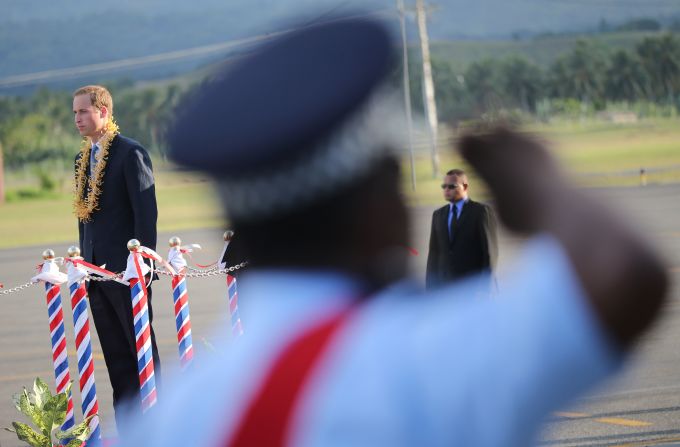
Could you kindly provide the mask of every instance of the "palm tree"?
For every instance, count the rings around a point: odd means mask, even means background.
[[[673,103],[675,96],[680,93],[680,42],[671,32],[659,37],[650,37],[646,38],[637,46],[636,50],[645,71],[649,77],[650,81],[650,85],[648,93],[651,99],[656,100],[663,100],[665,97],[669,103]]]
[[[483,113],[500,109],[504,104],[503,92],[500,86],[499,78],[500,74],[500,64],[497,60],[487,59],[471,64],[465,72],[464,80],[469,92],[477,108],[477,113]]]
[[[583,102],[597,102],[603,99],[603,92],[605,64],[601,56],[591,43],[583,40],[578,40],[571,52],[557,60],[550,69],[551,87],[554,95],[558,97],[579,99]]]
[[[624,50],[618,50],[612,57],[608,68],[606,72],[605,89],[607,98],[616,101],[635,101],[645,98],[645,93],[649,88],[649,78],[641,64],[639,58]]]
[[[540,68],[521,57],[512,57],[503,61],[501,68],[502,73],[501,77],[504,95],[509,98],[524,111],[534,111],[537,102],[543,93],[544,80]]]

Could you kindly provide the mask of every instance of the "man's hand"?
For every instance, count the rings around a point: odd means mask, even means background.
[[[561,172],[551,156],[535,138],[502,128],[464,135],[459,142],[460,152],[479,174],[486,183],[497,200],[497,206],[500,218],[509,229],[522,233],[530,233],[538,231],[545,222],[548,202],[558,200],[559,195],[566,189]]]
[[[668,287],[668,280],[663,262],[652,247],[638,234],[630,229],[621,219],[607,211],[606,207],[569,185],[561,174],[557,165],[545,148],[535,138],[500,128],[468,135],[461,138],[459,147],[462,154],[488,184],[492,193],[496,198],[500,218],[511,230],[527,233],[546,232],[558,239],[567,254],[595,312],[603,326],[623,346],[628,346],[651,323],[661,307]]]

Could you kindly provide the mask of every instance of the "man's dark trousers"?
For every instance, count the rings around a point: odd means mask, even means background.
[[[113,282],[99,282],[91,281],[88,288],[88,293],[94,321],[102,348],[113,391],[113,402],[117,426],[121,427],[122,419],[127,411],[137,411],[141,410],[141,405],[136,344],[134,329],[132,303],[130,289],[124,285]],[[160,361],[154,331],[151,327],[151,336],[156,384],[158,389],[160,374]],[[153,314],[151,302],[151,288],[148,288],[148,298],[149,324],[153,319]]]

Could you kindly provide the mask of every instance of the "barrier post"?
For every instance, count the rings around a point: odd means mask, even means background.
[[[168,256],[168,261],[174,269],[176,274],[172,276],[172,286],[175,317],[180,364],[183,370],[189,367],[192,362],[194,354],[191,331],[190,310],[188,300],[188,293],[186,283],[186,269],[187,263],[183,256],[183,251],[181,245],[181,239],[178,237],[173,237],[169,240],[170,250]]]
[[[232,334],[235,337],[240,337],[243,333],[243,329],[238,308],[238,294],[236,277],[227,273],[226,280],[228,295],[228,301],[231,324]],[[225,254],[229,244],[234,235],[234,231],[226,231],[223,236],[225,244],[223,252]],[[220,258],[219,262],[222,268],[226,268],[226,265],[222,264],[222,260]]]
[[[48,314],[56,389],[56,393],[65,393],[71,380],[69,371],[67,351],[60,286],[65,280],[65,275],[59,272],[59,268],[55,261],[54,251],[48,249],[42,253],[43,261],[40,274],[36,278],[44,281]],[[61,431],[67,431],[75,425],[72,395],[69,391],[66,418],[61,427]]]
[[[79,269],[73,261],[82,260],[79,247],[71,246],[68,250],[68,255],[66,259],[68,266],[68,279],[73,317],[79,379],[79,384],[81,395],[81,407],[84,418],[91,418],[89,422],[90,433],[87,442],[87,446],[101,446],[101,436],[99,424],[98,405],[94,372],[94,362],[92,353],[87,296],[85,281],[87,274],[83,269]]]
[[[128,258],[128,267],[126,271],[126,277],[129,270],[133,272],[133,276],[128,277],[130,286],[133,312],[133,318],[135,333],[142,412],[146,412],[157,403],[157,392],[155,383],[153,354],[148,307],[148,299],[146,287],[144,283],[144,276],[151,269],[142,262],[139,250],[141,246],[139,240],[133,239],[127,243],[130,254]]]

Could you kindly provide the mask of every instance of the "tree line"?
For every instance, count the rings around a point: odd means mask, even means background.
[[[455,122],[502,110],[516,111],[527,116],[540,116],[562,113],[569,104],[578,108],[586,105],[593,110],[603,110],[615,103],[661,105],[667,110],[680,110],[680,40],[676,34],[667,33],[642,39],[634,48],[609,53],[586,40],[581,40],[548,67],[539,66],[522,57],[514,56],[503,59],[488,59],[472,63],[463,71],[456,71],[448,59],[432,59],[439,119],[444,122]],[[0,144],[4,151],[4,167],[12,169],[47,160],[60,160],[70,164],[81,142],[73,123],[70,92],[42,88],[30,96],[0,97]],[[190,93],[192,87],[180,82],[139,88],[128,82],[107,83],[114,97],[114,115],[123,132],[139,141],[153,153],[162,154],[165,143],[165,134],[175,108],[183,96]],[[422,110],[421,77],[418,63],[412,59],[410,68],[412,102],[416,110]],[[395,86],[401,86],[401,70],[391,78]]]
[[[71,92],[40,88],[33,95],[26,97],[18,96],[0,97],[0,142],[4,150],[4,159],[5,167],[12,169],[48,160],[73,161],[80,145],[81,139],[75,127],[73,119]],[[138,89],[131,86],[129,82],[105,83],[114,97],[114,118],[124,133],[139,141],[152,152],[160,153],[164,142],[164,135],[172,114],[183,90],[178,84]]]
[[[450,61],[433,59],[433,74],[436,90],[440,121],[453,122],[478,117],[482,114],[502,110],[514,110],[533,115],[545,113],[546,106],[553,105],[554,113],[559,113],[559,104],[572,103],[586,105],[594,110],[603,110],[613,104],[646,104],[664,106],[668,109],[680,110],[680,39],[677,34],[667,33],[657,36],[644,38],[631,50],[620,49],[611,53],[587,40],[580,40],[566,53],[557,58],[550,66],[541,67],[520,56],[512,56],[502,59],[487,59],[472,63],[463,71],[454,70]],[[411,78],[412,101],[415,107],[422,107],[421,82],[419,67],[413,62],[409,72],[416,74]]]

